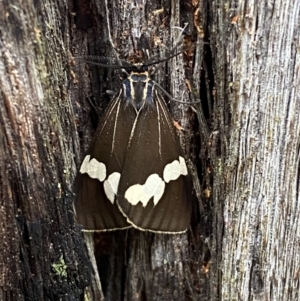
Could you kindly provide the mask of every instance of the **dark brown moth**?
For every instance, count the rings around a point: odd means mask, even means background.
[[[155,84],[148,74],[147,66],[140,64],[134,65],[128,64],[125,68],[130,65],[129,74],[119,92],[113,97],[102,118],[92,143],[84,159],[79,171],[76,187],[77,192],[75,204],[76,214],[78,223],[83,225],[84,231],[106,231],[124,229],[132,227],[140,230],[164,233],[180,233],[186,231],[190,222],[191,211],[190,196],[191,192],[187,184],[188,171],[173,121],[166,104]]]

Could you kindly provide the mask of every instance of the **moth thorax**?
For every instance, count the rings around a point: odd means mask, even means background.
[[[147,72],[134,72],[136,73],[131,73],[129,77],[123,82],[124,92],[125,97],[127,102],[132,104],[137,111],[142,108],[145,104],[149,104],[153,103],[153,90],[154,86],[153,82],[149,77]]]

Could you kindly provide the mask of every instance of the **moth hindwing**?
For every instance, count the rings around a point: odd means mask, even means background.
[[[155,87],[155,84],[143,68],[133,68],[127,79],[123,80],[123,87],[114,97],[106,110],[98,128],[94,139],[80,168],[77,184],[77,194],[75,205],[78,222],[83,225],[85,231],[105,231],[123,229],[133,227],[140,230],[164,233],[177,233],[184,232],[189,226],[191,211],[189,196],[190,192],[187,188],[187,168],[171,116],[165,103]]]

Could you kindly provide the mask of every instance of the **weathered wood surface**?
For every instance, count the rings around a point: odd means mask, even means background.
[[[223,193],[226,197],[224,212],[225,223],[222,256],[222,300],[294,300],[299,300],[299,260],[300,246],[299,242],[300,216],[299,187],[300,97],[299,57],[300,1],[265,1],[221,1],[212,5],[211,15],[213,37],[211,42],[216,61],[216,80],[219,84],[218,97],[226,97],[231,118],[227,151],[228,157],[222,169],[223,179],[226,183],[226,189]]]
[[[0,3],[0,125],[0,286],[0,301],[45,300],[80,300],[89,278],[89,266],[80,228],[75,224],[72,209],[73,196],[71,190],[76,168],[74,158],[79,157],[78,140],[73,110],[68,92],[68,53],[70,45],[68,21],[66,17],[67,7],[62,1],[24,1],[14,0]]]

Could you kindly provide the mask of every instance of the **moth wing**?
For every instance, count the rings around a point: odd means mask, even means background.
[[[128,141],[136,114],[131,106],[126,106],[121,90],[110,103],[103,116],[96,132],[95,137],[89,149],[82,165],[76,181],[76,192],[75,208],[78,223],[83,225],[84,230],[97,231],[104,231],[120,229],[131,227],[124,216],[119,210],[115,199],[126,153]]]
[[[117,202],[121,211],[127,218],[129,223],[138,229],[166,233],[175,233],[184,232],[188,227],[190,222],[191,208],[190,201],[187,196],[187,171],[180,144],[169,112],[164,101],[155,92],[155,101],[141,109],[133,126],[125,160],[122,175],[119,185]]]

